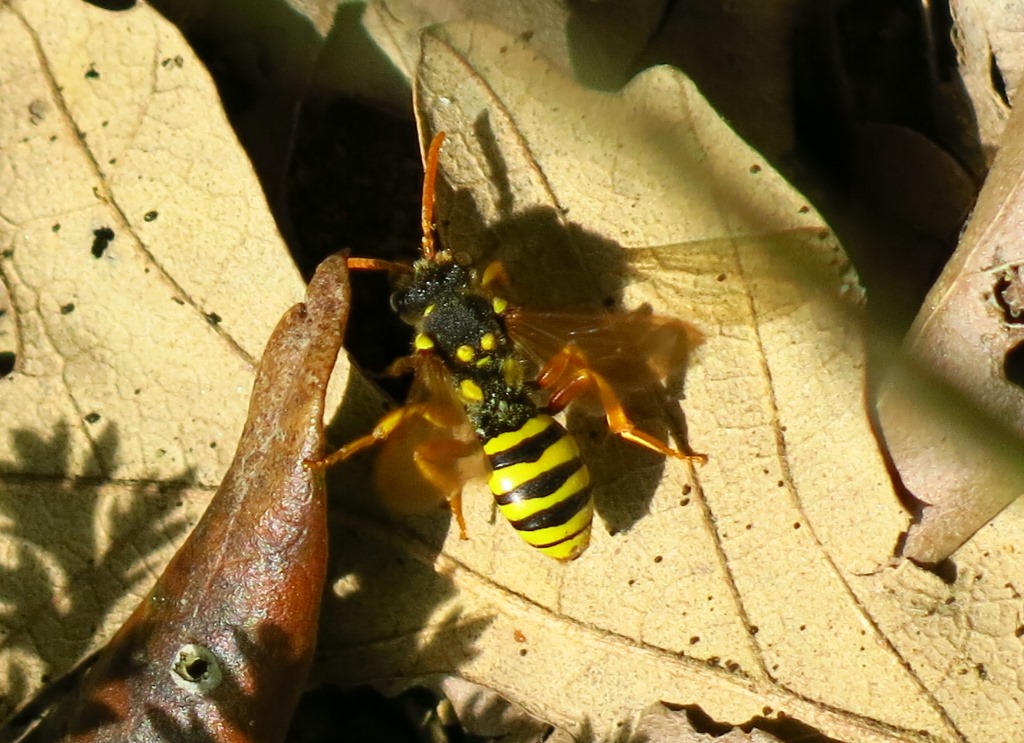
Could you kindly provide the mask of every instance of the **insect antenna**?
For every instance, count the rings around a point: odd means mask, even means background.
[[[421,245],[421,251],[422,257],[428,260],[434,260],[437,252],[435,246],[434,204],[435,194],[435,186],[440,150],[445,138],[445,132],[440,132],[435,135],[428,150],[425,167],[423,190],[421,219],[423,235]]]

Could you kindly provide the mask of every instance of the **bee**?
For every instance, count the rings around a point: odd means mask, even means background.
[[[390,372],[415,375],[406,404],[385,414],[370,433],[341,447],[320,463],[328,467],[380,442],[375,480],[383,498],[400,511],[424,511],[446,500],[465,540],[466,526],[462,511],[462,489],[465,481],[484,474],[499,510],[524,541],[546,555],[564,562],[578,558],[589,545],[594,508],[589,471],[572,436],[553,416],[581,396],[595,396],[613,434],[668,457],[704,463],[705,455],[681,453],[636,427],[628,417],[612,382],[635,383],[638,376],[661,382],[695,337],[687,324],[641,311],[613,314],[536,312],[510,304],[506,297],[508,278],[501,263],[492,263],[482,272],[460,260],[436,241],[433,213],[439,155],[445,134],[435,136],[427,152],[423,191],[421,256],[412,265],[369,258],[348,258],[350,269],[385,270],[393,274],[392,308],[414,329],[413,352],[392,365]],[[540,369],[534,376],[528,373],[531,362]]]

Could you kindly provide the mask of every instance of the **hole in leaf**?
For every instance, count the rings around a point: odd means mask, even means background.
[[[1006,353],[1003,366],[1003,372],[1006,380],[1018,386],[1024,387],[1024,341],[1017,344]]]

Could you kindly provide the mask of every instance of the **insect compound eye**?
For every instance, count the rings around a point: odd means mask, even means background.
[[[415,325],[418,320],[423,316],[428,305],[428,299],[413,287],[407,289],[397,288],[391,295],[389,300],[391,308],[404,322]]]
[[[393,312],[400,315],[402,314],[403,296],[397,291],[391,293],[389,300],[390,307]]]

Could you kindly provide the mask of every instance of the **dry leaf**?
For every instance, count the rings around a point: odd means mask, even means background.
[[[37,0],[0,4],[1,168],[5,175],[0,204],[0,274],[10,294],[17,336],[15,370],[0,382],[6,434],[0,438],[2,609],[0,652],[0,718],[106,640],[144,594],[220,481],[243,422],[257,356],[281,312],[301,297],[302,283],[282,244],[250,166],[225,120],[214,85],[176,31],[146,5],[115,13],[70,0]]]
[[[288,0],[287,4],[297,12],[308,18],[321,38],[326,37],[330,32],[341,5],[344,4],[344,0]]]
[[[279,322],[261,359],[245,428],[229,470],[199,523],[137,609],[100,653],[82,680],[24,741],[193,741],[201,739],[241,743],[283,741],[312,659],[327,559],[326,498],[323,471],[306,464],[324,455],[323,415],[327,385],[341,345],[349,307],[349,289],[344,257],[325,260],[311,282],[306,303],[292,307]]]
[[[1024,70],[1024,63],[1019,44],[1020,20],[1024,14],[1024,8],[1019,0],[1005,0],[993,3],[982,0],[953,0],[948,7],[955,27],[951,38],[956,49],[960,82],[971,101],[971,121],[966,123],[976,128],[978,139],[991,158],[999,150],[1010,113],[1010,106]]]
[[[368,5],[364,26],[398,68],[411,80],[415,77],[420,53],[420,35],[423,30],[436,24],[476,20],[484,21],[529,44],[565,74],[572,74],[584,84],[601,89],[615,89],[626,82],[638,56],[642,53],[666,12],[665,0],[636,0],[627,4],[613,3],[570,3],[563,0],[531,0],[513,3],[491,0],[484,2],[477,0],[376,0]]]
[[[718,731],[714,734],[696,732],[684,710],[673,711],[661,703],[657,703],[648,708],[639,719],[634,734],[635,738],[649,743],[712,743],[779,743],[779,739],[756,729],[748,733],[735,729],[723,733]]]
[[[467,24],[426,35],[417,82],[424,141],[438,129],[449,132],[441,163],[445,184],[437,219],[449,247],[507,261],[513,283],[533,301],[592,303],[621,294],[626,307],[649,301],[657,312],[692,320],[705,335],[684,381],[688,443],[711,459],[696,471],[602,437],[602,423],[569,418],[593,470],[600,520],[589,552],[573,565],[559,565],[524,548],[482,491],[465,494],[470,540],[462,543],[441,517],[387,526],[348,502],[334,532],[338,549],[318,676],[348,682],[454,673],[492,688],[538,717],[584,737],[606,738],[653,700],[699,707],[715,721],[732,724],[786,715],[842,741],[1009,739],[1023,722],[1016,673],[1021,659],[1011,553],[1015,528],[985,530],[952,586],[908,564],[888,564],[906,522],[867,420],[857,286],[840,249],[812,209],[731,133],[686,79],[671,69],[654,67],[613,97],[585,91],[545,64],[526,43],[481,24]]]
[[[1024,262],[1024,254],[1019,247],[1022,206],[1021,175],[1024,170],[1024,116],[1012,120],[1001,149],[957,250],[929,294],[905,342],[901,360],[881,391],[878,411],[889,449],[906,487],[925,504],[920,522],[909,530],[904,555],[927,564],[945,559],[1024,490],[1024,461],[1021,456],[1024,431],[1024,397],[1016,359],[1024,336],[1020,269]]]

